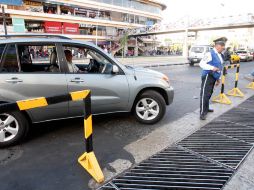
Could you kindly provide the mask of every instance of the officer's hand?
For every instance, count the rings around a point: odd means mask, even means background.
[[[213,69],[214,72],[219,71],[219,68],[215,67]]]
[[[217,86],[219,86],[220,82],[220,80],[217,80],[215,84]]]

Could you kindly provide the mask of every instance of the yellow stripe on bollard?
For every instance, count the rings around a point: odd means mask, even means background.
[[[25,110],[35,108],[43,107],[48,105],[47,101],[45,97],[40,97],[38,98],[31,99],[27,100],[23,100],[19,101],[16,102],[20,110]]]
[[[90,92],[89,90],[84,90],[82,91],[70,92],[70,94],[72,98],[73,101],[84,99],[85,99]]]
[[[225,76],[223,75],[221,79],[222,84],[225,84]]]
[[[85,131],[84,130],[85,134],[85,138],[87,139],[92,133],[93,132],[92,127],[92,115],[91,115],[86,119],[84,119],[84,123]]]
[[[235,80],[238,81],[239,79],[239,73],[236,73]]]

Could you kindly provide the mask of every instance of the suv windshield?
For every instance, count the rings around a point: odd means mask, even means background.
[[[204,47],[192,47],[191,50],[191,52],[199,53],[203,53],[204,51]]]

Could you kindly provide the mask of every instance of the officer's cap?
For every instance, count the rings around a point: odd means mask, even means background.
[[[225,46],[226,42],[227,42],[227,38],[225,37],[221,37],[217,39],[216,38],[213,42],[216,44],[214,45],[218,44],[224,46]]]

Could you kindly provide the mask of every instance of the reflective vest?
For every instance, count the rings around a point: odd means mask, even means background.
[[[217,80],[220,78],[222,71],[223,67],[220,59],[217,53],[212,49],[210,52],[211,54],[212,60],[207,63],[208,64],[212,66],[216,67],[220,69],[220,71],[215,72],[211,70],[203,70],[202,75],[202,76],[206,76],[206,75],[211,73],[213,77]],[[223,60],[223,55],[222,58]]]

